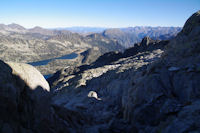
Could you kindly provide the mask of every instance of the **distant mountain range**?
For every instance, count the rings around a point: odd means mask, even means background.
[[[181,30],[183,28],[179,27],[160,27],[140,26],[124,28],[115,28],[95,27],[71,27],[61,28],[45,29],[41,27],[36,26],[36,27],[29,29],[27,29],[22,26],[13,23],[8,25],[0,24],[0,34],[7,34],[15,32],[18,33],[29,33],[37,35],[38,34],[51,36],[65,33],[63,34],[69,33],[69,31],[74,33],[78,33],[84,36],[86,36],[90,34],[97,33],[109,39],[113,39],[117,41],[121,45],[126,48],[133,46],[134,46],[134,44],[141,41],[145,36],[149,36],[153,39],[163,40],[167,40],[171,39],[177,35]]]
[[[67,30],[73,32],[84,34],[95,33],[100,33],[107,29],[108,28],[100,27],[84,27],[80,26],[78,27],[74,27],[60,28],[54,28],[57,30]]]
[[[133,46],[134,46],[135,43],[142,41],[142,39],[146,36],[148,36],[152,38],[152,39],[161,40],[167,40],[171,39],[177,35],[181,30],[183,28],[179,27],[146,27],[138,26],[136,27],[122,28],[106,29],[102,34],[103,36],[111,39],[115,39],[123,46],[127,48]]]
[[[127,48],[133,46],[134,46],[135,43],[139,42],[146,36],[148,36],[152,38],[153,39],[163,40],[167,40],[171,39],[177,35],[181,30],[183,28],[179,27],[162,27],[140,26],[135,26],[137,27],[119,28],[108,28],[90,27],[75,27],[61,28],[57,28],[57,30],[66,30],[84,35],[87,35],[93,33],[97,33],[101,34],[105,37],[109,38],[110,39],[114,39],[118,41],[122,46]]]

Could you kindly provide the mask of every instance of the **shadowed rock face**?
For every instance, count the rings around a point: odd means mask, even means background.
[[[161,59],[149,66],[144,75],[139,76],[134,76],[134,86],[129,90],[128,97],[128,102],[124,104],[125,110],[124,111],[125,118],[129,120],[141,130],[144,126],[144,131],[149,132],[176,132],[180,133],[185,132],[200,131],[199,120],[199,116],[198,112],[200,100],[199,98],[200,94],[200,86],[198,85],[200,81],[199,61],[200,39],[199,20],[200,16],[198,11],[190,17],[187,21],[183,29],[167,46],[166,51]],[[136,79],[140,78],[140,80]]]
[[[200,22],[200,11],[199,11],[195,13],[186,21],[186,22],[183,29],[182,29],[181,33],[186,34],[184,35],[188,35],[193,31],[191,30],[195,30],[198,26],[198,30],[199,30]]]

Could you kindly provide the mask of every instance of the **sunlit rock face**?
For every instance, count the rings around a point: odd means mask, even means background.
[[[30,65],[23,63],[17,63],[11,62],[7,62],[7,64],[11,67],[12,71],[12,74],[19,76],[22,80],[24,80],[27,86],[28,86],[33,90],[40,86],[41,87],[45,90],[48,91],[50,91],[50,88],[48,83],[43,76],[37,69]]]

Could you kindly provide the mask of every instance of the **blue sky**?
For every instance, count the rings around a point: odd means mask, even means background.
[[[143,26],[183,26],[188,17],[192,15],[196,11],[200,10],[200,0],[0,0],[0,23],[8,24],[12,23],[16,23],[29,28],[36,26],[39,26],[47,28],[62,27],[80,26],[101,27],[120,27]]]

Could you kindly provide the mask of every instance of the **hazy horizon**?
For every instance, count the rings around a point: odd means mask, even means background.
[[[32,28],[38,26],[45,28],[57,28],[80,27],[87,27],[110,28],[124,28],[129,27],[142,26],[146,27],[148,26],[155,27],[159,26],[164,27],[182,27],[189,16],[200,9],[200,0],[167,0],[163,1],[155,0],[147,0],[149,1],[141,0],[100,0],[102,1],[94,0],[67,0],[69,1],[61,0],[57,1],[51,0],[28,0],[30,1],[22,0],[1,0],[0,10],[1,14],[0,23],[4,24],[8,24],[15,23],[21,25],[26,28]]]
[[[58,27],[50,27],[48,28],[36,25],[32,27],[27,27],[17,23],[10,23],[6,24],[4,23],[0,23],[1,24],[9,26],[8,25],[16,24],[21,26],[27,29],[32,29],[33,28],[40,27],[46,29],[60,29],[75,28],[90,28],[105,29],[112,29],[113,28],[113,29],[117,28],[121,29],[125,28],[129,28],[142,27],[153,27],[151,28],[158,27],[163,27],[161,28],[166,27],[176,27],[181,28],[184,26],[140,26],[136,25],[136,26],[123,27],[99,27],[95,26],[97,27],[93,26],[74,26],[62,27],[56,26]]]

